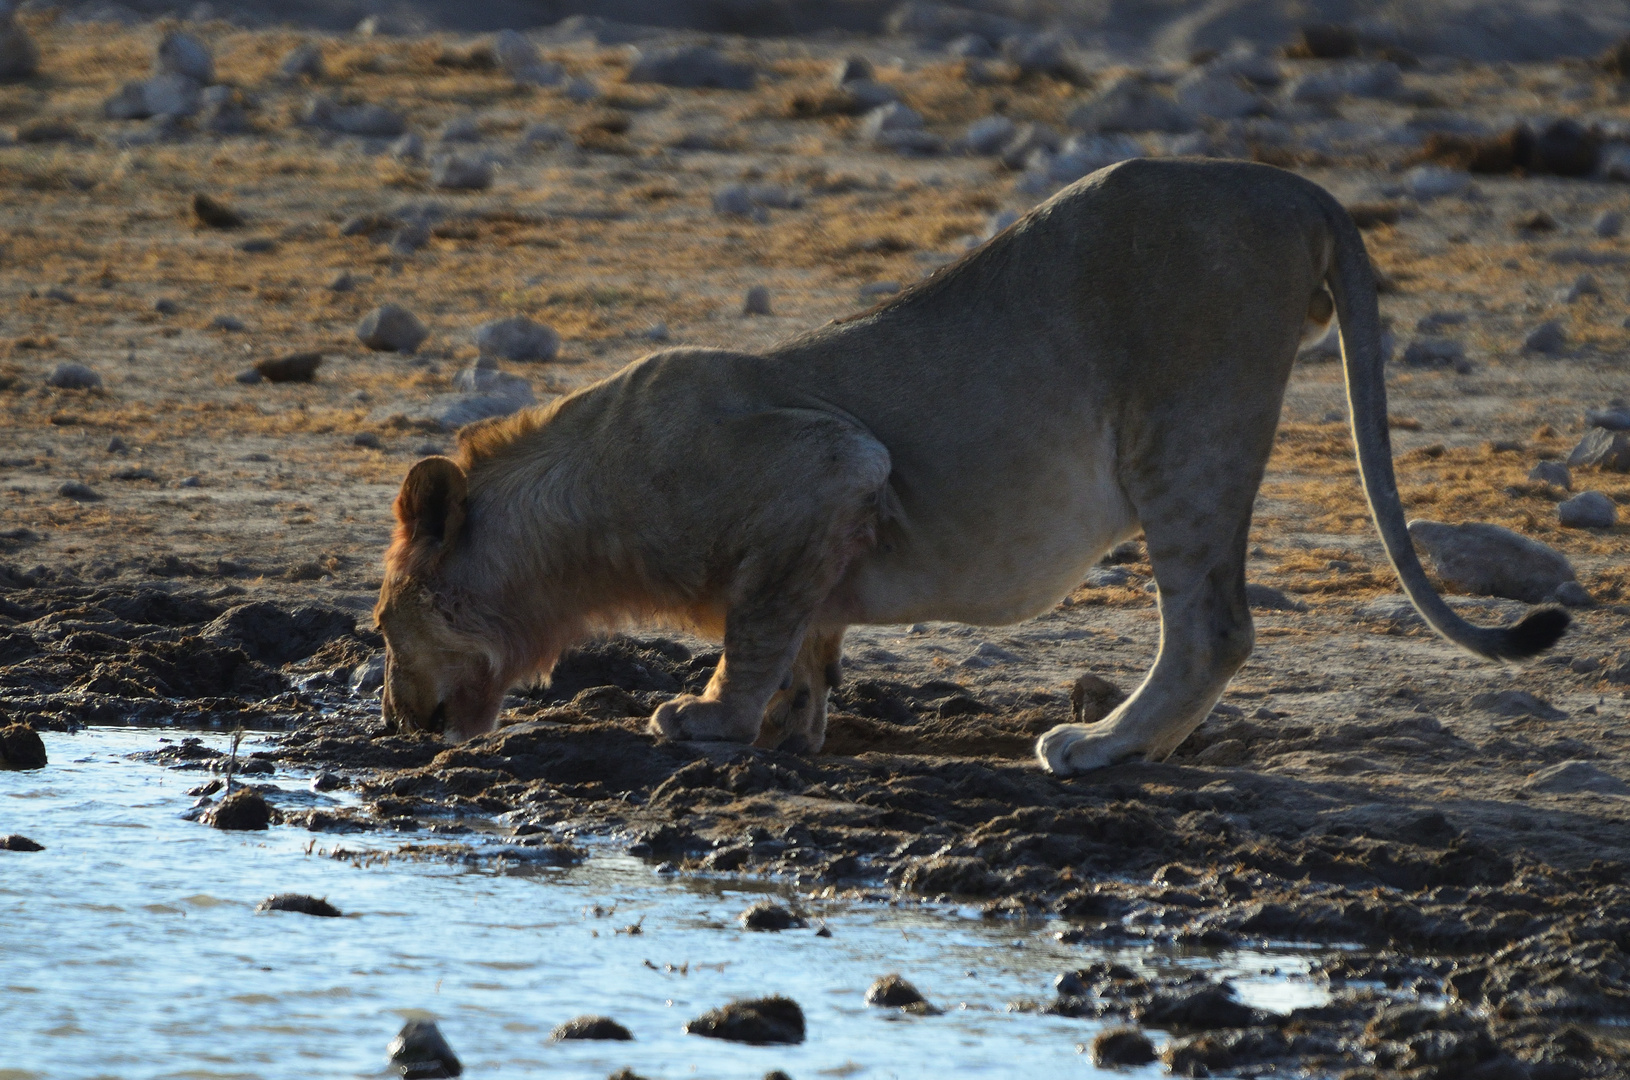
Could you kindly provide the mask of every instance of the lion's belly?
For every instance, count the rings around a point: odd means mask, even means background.
[[[1106,432],[1060,455],[1055,444],[1049,453],[1038,455],[1042,468],[1001,471],[965,482],[948,475],[916,486],[927,492],[913,498],[910,484],[902,495],[900,520],[884,528],[878,547],[858,559],[832,597],[830,615],[845,622],[874,624],[943,620],[989,625],[1010,624],[1049,609],[1081,583],[1087,571],[1106,550],[1137,529],[1135,513],[1116,480],[1111,438]]]

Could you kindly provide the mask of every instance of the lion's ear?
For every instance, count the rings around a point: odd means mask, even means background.
[[[435,456],[418,461],[410,470],[394,503],[394,509],[400,528],[399,534],[409,547],[438,559],[454,546],[464,525],[468,495],[467,476],[450,458]]]

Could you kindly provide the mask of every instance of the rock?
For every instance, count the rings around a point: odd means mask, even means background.
[[[1404,174],[1404,187],[1407,192],[1421,202],[1428,202],[1441,197],[1463,194],[1471,188],[1472,180],[1469,173],[1433,165],[1418,165]]]
[[[187,77],[202,85],[208,85],[214,81],[213,60],[207,47],[197,39],[181,31],[172,31],[164,37],[157,49],[154,70],[155,75],[175,75]]]
[[[1529,716],[1551,721],[1566,719],[1567,714],[1527,691],[1513,690],[1475,694],[1469,701],[1472,706],[1501,716]]]
[[[1525,337],[1522,351],[1543,354],[1555,354],[1561,352],[1566,345],[1567,337],[1560,321],[1550,320],[1538,326]]]
[[[1564,303],[1572,304],[1587,296],[1601,297],[1602,293],[1600,286],[1594,275],[1587,273],[1578,276],[1569,288],[1562,293],[1561,298]]]
[[[394,303],[388,303],[373,310],[361,320],[357,328],[357,336],[365,346],[376,351],[391,351],[410,353],[416,350],[429,335],[429,331],[411,312]]]
[[[1556,505],[1559,524],[1567,528],[1611,528],[1617,523],[1618,513],[1616,504],[1607,496],[1595,491],[1586,491]]]
[[[0,728],[0,770],[30,770],[45,767],[48,763],[46,750],[42,739],[32,726],[20,723],[12,723]]]
[[[961,142],[970,154],[987,155],[996,155],[1013,139],[1018,127],[1012,119],[999,115],[992,115],[973,122],[968,128]]]
[[[865,1003],[870,1006],[889,1008],[901,1008],[927,1004],[926,1000],[912,984],[897,973],[891,973],[876,980],[868,987],[864,997]]]
[[[1529,775],[1523,784],[1527,789],[1547,794],[1561,794],[1590,793],[1630,797],[1630,785],[1590,763],[1582,760],[1569,760],[1540,769]]]
[[[720,1008],[711,1010],[685,1025],[685,1032],[706,1037],[759,1045],[802,1043],[805,1037],[805,1022],[801,1008],[791,999],[780,996],[733,1001]]]
[[[481,141],[481,131],[479,122],[472,116],[461,116],[448,121],[438,133],[437,138],[440,143],[468,143]]]
[[[383,449],[384,443],[378,434],[366,431],[358,433],[352,437],[351,444],[361,448],[378,450]]]
[[[85,390],[99,388],[104,384],[99,374],[83,364],[68,362],[57,365],[47,377],[45,381],[47,386],[63,389]]]
[[[78,481],[67,481],[58,486],[57,493],[61,496],[78,501],[98,501],[104,497],[88,485]]]
[[[417,1078],[458,1077],[462,1072],[462,1064],[434,1022],[427,1020],[410,1020],[402,1028],[387,1049],[388,1059],[405,1078]]]
[[[439,158],[432,164],[431,181],[435,187],[447,190],[484,190],[493,184],[493,167],[487,161],[455,155],[448,155]]]
[[[1261,1015],[1258,1011],[1238,1001],[1229,985],[1225,983],[1185,987],[1156,992],[1146,1003],[1135,1008],[1132,1015],[1142,1024],[1181,1032],[1211,1030],[1218,1028],[1245,1027],[1260,1021]]]
[[[631,83],[652,83],[680,88],[703,88],[737,90],[752,90],[756,79],[756,70],[749,64],[729,60],[714,50],[702,45],[652,50],[648,52],[637,50],[624,80]]]
[[[1068,114],[1067,122],[1072,128],[1089,132],[1148,132],[1186,133],[1197,128],[1196,117],[1144,76],[1134,74],[1121,77],[1091,100],[1077,107]]]
[[[1057,151],[1064,139],[1045,123],[1026,123],[1018,126],[1013,136],[1000,151],[1001,163],[1006,167],[1013,170],[1025,169],[1037,152],[1043,150],[1050,154]]]
[[[293,352],[285,357],[270,357],[254,362],[253,372],[271,383],[308,383],[316,377],[316,370],[323,365],[323,352]]]
[[[569,100],[581,104],[591,101],[599,97],[601,92],[597,84],[592,80],[585,78],[574,78],[567,82],[562,92]]]
[[[748,188],[743,185],[731,185],[716,192],[712,199],[712,206],[716,213],[733,216],[753,216],[755,207]]]
[[[738,915],[738,920],[745,929],[756,931],[781,931],[789,929],[807,927],[807,921],[784,907],[771,901],[765,900],[754,904]]]
[[[1117,1027],[1102,1031],[1094,1038],[1091,1049],[1092,1064],[1100,1068],[1110,1068],[1140,1066],[1155,1061],[1157,1056],[1151,1041],[1142,1031],[1131,1027]]]
[[[629,1041],[634,1038],[627,1028],[611,1018],[597,1015],[586,1015],[577,1017],[554,1028],[549,1037],[552,1042],[575,1040],[604,1040]]]
[[[538,122],[529,125],[522,133],[520,137],[521,144],[526,147],[545,146],[555,146],[569,141],[570,136],[566,129],[558,124],[547,122]]]
[[[534,393],[528,380],[523,377],[499,371],[496,367],[479,364],[455,373],[452,381],[454,389],[467,394],[504,398],[514,401],[518,408],[533,404],[535,400]]]
[[[315,43],[307,42],[297,46],[284,56],[278,67],[278,78],[291,81],[304,77],[314,80],[323,79],[326,75],[326,67],[321,49]]]
[[[1194,115],[1213,119],[1226,120],[1237,119],[1252,115],[1264,109],[1265,103],[1258,94],[1244,88],[1235,77],[1225,74],[1218,74],[1202,69],[1190,73],[1178,81],[1174,89],[1177,103]]]
[[[948,55],[967,59],[991,59],[997,55],[997,50],[988,38],[979,34],[969,33],[958,36],[946,44],[945,50]]]
[[[1128,136],[1119,134],[1107,135],[1073,135],[1054,156],[1045,159],[1044,169],[1046,178],[1051,184],[1068,184],[1110,165],[1142,155],[1143,149]]]
[[[1600,137],[1573,119],[1564,118],[1550,123],[1533,137],[1530,160],[1534,170],[1566,177],[1585,177],[1595,172],[1601,157]]]
[[[765,316],[772,314],[770,293],[767,287],[762,285],[756,285],[749,288],[745,294],[743,306],[743,315],[750,316],[760,315]]]
[[[166,315],[170,315],[177,314],[180,309],[179,305],[173,299],[167,298],[160,298],[155,300],[152,306],[154,311]]]
[[[505,29],[495,37],[493,48],[498,64],[511,79],[518,84],[545,87],[557,86],[565,80],[565,71],[560,65],[543,60],[533,44],[521,34],[511,29]]]
[[[552,328],[523,316],[492,320],[478,326],[474,333],[474,341],[481,357],[518,362],[548,362],[557,357],[561,341],[559,334]]]
[[[1075,722],[1086,724],[1094,723],[1104,718],[1126,699],[1126,693],[1109,681],[1090,673],[1084,673],[1075,681],[1071,691],[1072,716]]]
[[[11,81],[29,78],[37,73],[39,60],[38,49],[26,29],[17,23],[8,5],[4,15],[0,20],[0,81]]]
[[[1338,24],[1319,23],[1303,25],[1298,32],[1298,39],[1287,52],[1294,57],[1320,59],[1344,59],[1357,55],[1359,44],[1358,34],[1350,27]]]
[[[923,130],[924,122],[921,115],[902,103],[894,102],[871,110],[860,121],[857,130],[860,140],[885,148],[908,152],[933,152],[941,146],[939,139]]]
[[[1566,463],[1569,468],[1592,467],[1611,472],[1630,472],[1630,433],[1610,430],[1599,426],[1591,429],[1570,453]]]
[[[1582,608],[1595,606],[1595,600],[1583,586],[1576,582],[1565,582],[1557,587],[1549,600],[1567,607]]]
[[[1460,341],[1448,338],[1426,337],[1412,340],[1403,352],[1402,361],[1412,366],[1429,367],[1456,367],[1466,364],[1465,347]]]
[[[36,852],[45,850],[45,846],[25,836],[18,834],[9,834],[0,837],[0,850],[19,852]]]
[[[1084,81],[1084,77],[1069,55],[1065,39],[1054,33],[1012,35],[1003,40],[1001,50],[1002,57],[1017,68],[1022,75],[1050,75],[1073,82]]]
[[[1541,461],[1527,475],[1529,480],[1540,482],[1566,490],[1572,490],[1571,475],[1568,467],[1559,462],[1551,461]]]
[[[1284,80],[1283,72],[1275,57],[1249,42],[1238,42],[1228,49],[1203,65],[1203,70],[1214,76],[1224,76],[1245,81],[1255,87],[1269,89],[1279,86]]]
[[[401,115],[383,106],[370,103],[351,106],[342,106],[325,97],[318,95],[309,99],[302,110],[301,121],[307,125],[327,129],[341,134],[377,138],[395,138],[405,133],[406,123]]]
[[[198,111],[200,86],[198,82],[184,75],[168,74],[126,83],[119,92],[104,103],[103,112],[108,119],[124,120],[166,116],[191,116]]]
[[[834,85],[841,88],[854,81],[875,80],[875,71],[872,64],[863,57],[851,56],[837,62],[834,66],[832,77]]]
[[[272,819],[271,807],[260,794],[251,790],[240,789],[222,800],[210,809],[206,816],[207,823],[216,829],[234,831],[262,831],[268,828]]]
[[[348,684],[353,694],[366,695],[379,690],[383,685],[385,669],[385,655],[379,654],[357,665],[350,674]]]
[[[424,143],[417,133],[407,132],[391,143],[388,152],[393,159],[400,161],[410,163],[421,161],[424,154]]]
[[[209,324],[209,328],[226,332],[242,332],[247,330],[247,324],[242,320],[234,316],[222,314],[214,317]]]
[[[1256,609],[1274,611],[1305,612],[1309,609],[1306,603],[1289,596],[1277,588],[1256,583],[1247,583],[1246,588],[1246,596],[1249,606]]]
[[[1607,409],[1587,411],[1585,418],[1587,425],[1604,428],[1614,431],[1625,431],[1630,430],[1630,408],[1616,405]]]
[[[1618,237],[1623,232],[1624,214],[1614,210],[1608,210],[1600,214],[1594,221],[1592,225],[1592,233],[1599,238],[1609,239]]]
[[[976,896],[989,895],[1000,886],[1000,879],[992,872],[984,859],[972,856],[935,856],[925,859],[916,860],[907,866],[901,878],[901,886],[910,891],[930,896],[945,894]]]
[[[245,225],[245,220],[242,215],[232,208],[204,193],[198,192],[193,195],[191,202],[192,213],[197,221],[203,226],[218,229],[234,229]]]
[[[1408,524],[1411,537],[1431,562],[1438,576],[1454,591],[1519,600],[1529,604],[1543,602],[1562,583],[1577,580],[1573,567],[1563,554],[1542,543],[1496,525],[1484,523],[1453,525],[1418,519]]]
[[[245,385],[257,385],[266,381],[261,372],[252,367],[239,372],[234,376],[234,380],[239,383]]]
[[[261,901],[255,908],[256,912],[286,911],[318,917],[333,918],[342,917],[343,913],[324,898],[318,898],[303,894],[281,893]]]

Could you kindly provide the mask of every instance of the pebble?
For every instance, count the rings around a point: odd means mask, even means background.
[[[435,1023],[428,1020],[409,1020],[401,1029],[387,1049],[388,1059],[405,1080],[433,1080],[444,1077],[458,1077],[462,1072],[462,1064]]]
[[[1586,413],[1586,424],[1593,426],[1600,427],[1615,431],[1630,430],[1630,409],[1620,405],[1616,405],[1604,410],[1591,410]]]
[[[1561,352],[1567,343],[1567,337],[1560,321],[1551,320],[1539,325],[1526,336],[1523,345],[1523,351],[1549,355]]]
[[[357,278],[348,271],[340,271],[327,284],[327,289],[334,292],[348,292],[354,290],[358,282]]]
[[[178,482],[177,486],[183,488],[197,488],[202,486],[202,481],[200,477],[196,475],[192,475],[182,479]]]
[[[749,288],[745,295],[743,305],[743,316],[766,316],[772,314],[771,301],[771,294],[767,287],[762,285],[756,285]]]
[[[480,356],[516,362],[545,362],[553,360],[558,354],[561,342],[560,335],[552,328],[523,316],[487,321],[476,328],[473,336]]]
[[[1587,273],[1578,276],[1569,288],[1563,292],[1561,298],[1564,303],[1572,304],[1587,296],[1593,296],[1600,297],[1603,293],[1595,276]]]
[[[1120,77],[1093,99],[1077,107],[1068,114],[1066,121],[1071,128],[1088,132],[1122,132],[1126,133],[1161,132],[1180,134],[1196,130],[1198,119],[1145,76],[1134,73]]]
[[[166,298],[159,298],[153,302],[153,310],[161,314],[168,315],[176,314],[180,311],[180,307],[178,303],[172,299]]]
[[[723,1007],[711,1010],[684,1025],[686,1033],[712,1038],[758,1045],[803,1043],[805,1036],[805,1020],[800,1006],[794,1000],[781,996],[732,1001]]]
[[[652,341],[657,342],[669,341],[671,335],[666,322],[657,322],[643,332],[643,336]]]
[[[1617,505],[1607,496],[1595,491],[1586,491],[1557,505],[1558,523],[1566,528],[1610,528],[1618,522]]]
[[[1438,576],[1453,590],[1470,594],[1504,597],[1530,603],[1544,602],[1562,583],[1575,581],[1577,576],[1566,556],[1545,544],[1488,522],[1454,525],[1418,519],[1409,524],[1410,536],[1430,560]]]
[[[495,37],[493,47],[499,66],[516,84],[546,87],[559,85],[565,78],[564,70],[560,65],[544,60],[530,40],[520,33],[512,29],[504,29]]]
[[[1150,1039],[1140,1030],[1130,1027],[1118,1027],[1102,1031],[1094,1038],[1091,1049],[1092,1064],[1100,1068],[1110,1068],[1145,1065],[1158,1059],[1155,1049]]]
[[[577,1017],[554,1028],[549,1037],[552,1042],[575,1040],[602,1040],[629,1041],[633,1039],[631,1032],[623,1025],[609,1017],[594,1015],[587,1015]]]
[[[287,53],[279,65],[278,74],[281,79],[295,81],[302,76],[314,80],[322,79],[326,74],[326,67],[321,49],[315,43],[307,42],[299,45]]]
[[[244,385],[257,385],[266,380],[262,373],[252,367],[237,373],[234,377],[235,381]]]
[[[376,351],[414,352],[429,335],[429,331],[419,319],[406,309],[394,303],[387,303],[368,313],[357,325],[357,336],[364,345]]]
[[[556,146],[568,141],[570,135],[561,125],[548,122],[538,122],[528,126],[521,134],[520,141],[523,146]]]
[[[362,448],[379,450],[383,448],[383,442],[377,434],[372,432],[360,432],[352,437],[350,444]]]
[[[1571,452],[1566,463],[1569,468],[1593,467],[1612,472],[1630,472],[1630,434],[1595,426],[1586,434]]]
[[[383,686],[385,671],[385,657],[381,653],[357,665],[350,674],[349,685],[354,694],[366,695],[378,690]]]
[[[301,119],[304,124],[348,135],[377,138],[395,138],[405,133],[406,123],[401,115],[383,106],[371,103],[353,106],[342,106],[321,95],[315,95],[306,102],[301,113]]]
[[[195,37],[179,31],[171,31],[161,42],[156,53],[154,71],[156,75],[174,75],[183,76],[205,85],[214,82],[213,59],[207,47]]]
[[[125,83],[119,92],[104,101],[103,112],[108,119],[121,120],[138,120],[156,117],[189,117],[199,109],[199,83],[185,75],[167,74]]]
[[[0,80],[21,80],[34,76],[38,72],[39,56],[37,47],[25,28],[16,22],[11,6],[7,5],[4,16],[0,20]]]
[[[865,1003],[869,1006],[891,1008],[901,1008],[928,1003],[914,985],[897,973],[891,973],[876,980],[869,986],[864,996]]]
[[[228,332],[241,332],[247,330],[247,325],[239,318],[229,315],[218,315],[212,319],[209,325],[210,329]]]
[[[485,190],[492,185],[494,176],[492,165],[484,160],[468,158],[457,155],[449,155],[438,159],[432,165],[431,182],[435,187],[446,190]]]
[[[78,297],[68,290],[59,286],[53,286],[46,289],[43,294],[46,298],[69,304],[78,304]]]
[[[238,249],[244,252],[253,254],[268,253],[276,250],[277,246],[276,242],[269,238],[260,237],[246,240],[237,245]]]
[[[275,911],[285,911],[319,917],[332,918],[342,917],[342,912],[324,898],[318,898],[303,894],[281,893],[270,897],[258,903],[254,911],[261,913]]]
[[[680,88],[704,88],[738,90],[751,90],[756,80],[756,70],[749,64],[729,60],[715,50],[702,46],[688,46],[647,51],[635,50],[632,63],[625,76],[625,81],[631,83],[651,83]]]
[[[1600,214],[1594,221],[1592,225],[1592,232],[1598,237],[1606,239],[1616,238],[1623,232],[1624,216],[1621,212],[1614,210],[1608,210]]]
[[[795,928],[807,927],[807,921],[784,907],[772,901],[765,900],[754,904],[739,914],[738,920],[744,928],[749,930],[775,932]]]
[[[268,828],[272,818],[271,807],[261,795],[252,790],[240,789],[217,803],[207,815],[208,824],[217,829],[232,831],[262,831]]]
[[[54,388],[83,390],[99,388],[104,384],[99,374],[83,364],[67,362],[57,365],[45,379],[46,385]]]
[[[1567,466],[1559,462],[1551,461],[1541,461],[1528,474],[1528,480],[1541,482],[1566,490],[1571,490],[1571,473]]]

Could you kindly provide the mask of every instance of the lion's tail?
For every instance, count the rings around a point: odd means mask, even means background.
[[[1558,608],[1540,608],[1511,626],[1477,627],[1454,612],[1431,586],[1413,546],[1396,486],[1390,445],[1377,289],[1362,237],[1346,210],[1326,193],[1323,198],[1325,215],[1334,243],[1334,256],[1327,278],[1338,316],[1352,430],[1362,482],[1373,519],[1404,590],[1423,619],[1443,637],[1476,654],[1493,659],[1517,659],[1534,655],[1554,645],[1569,625],[1570,615]]]

